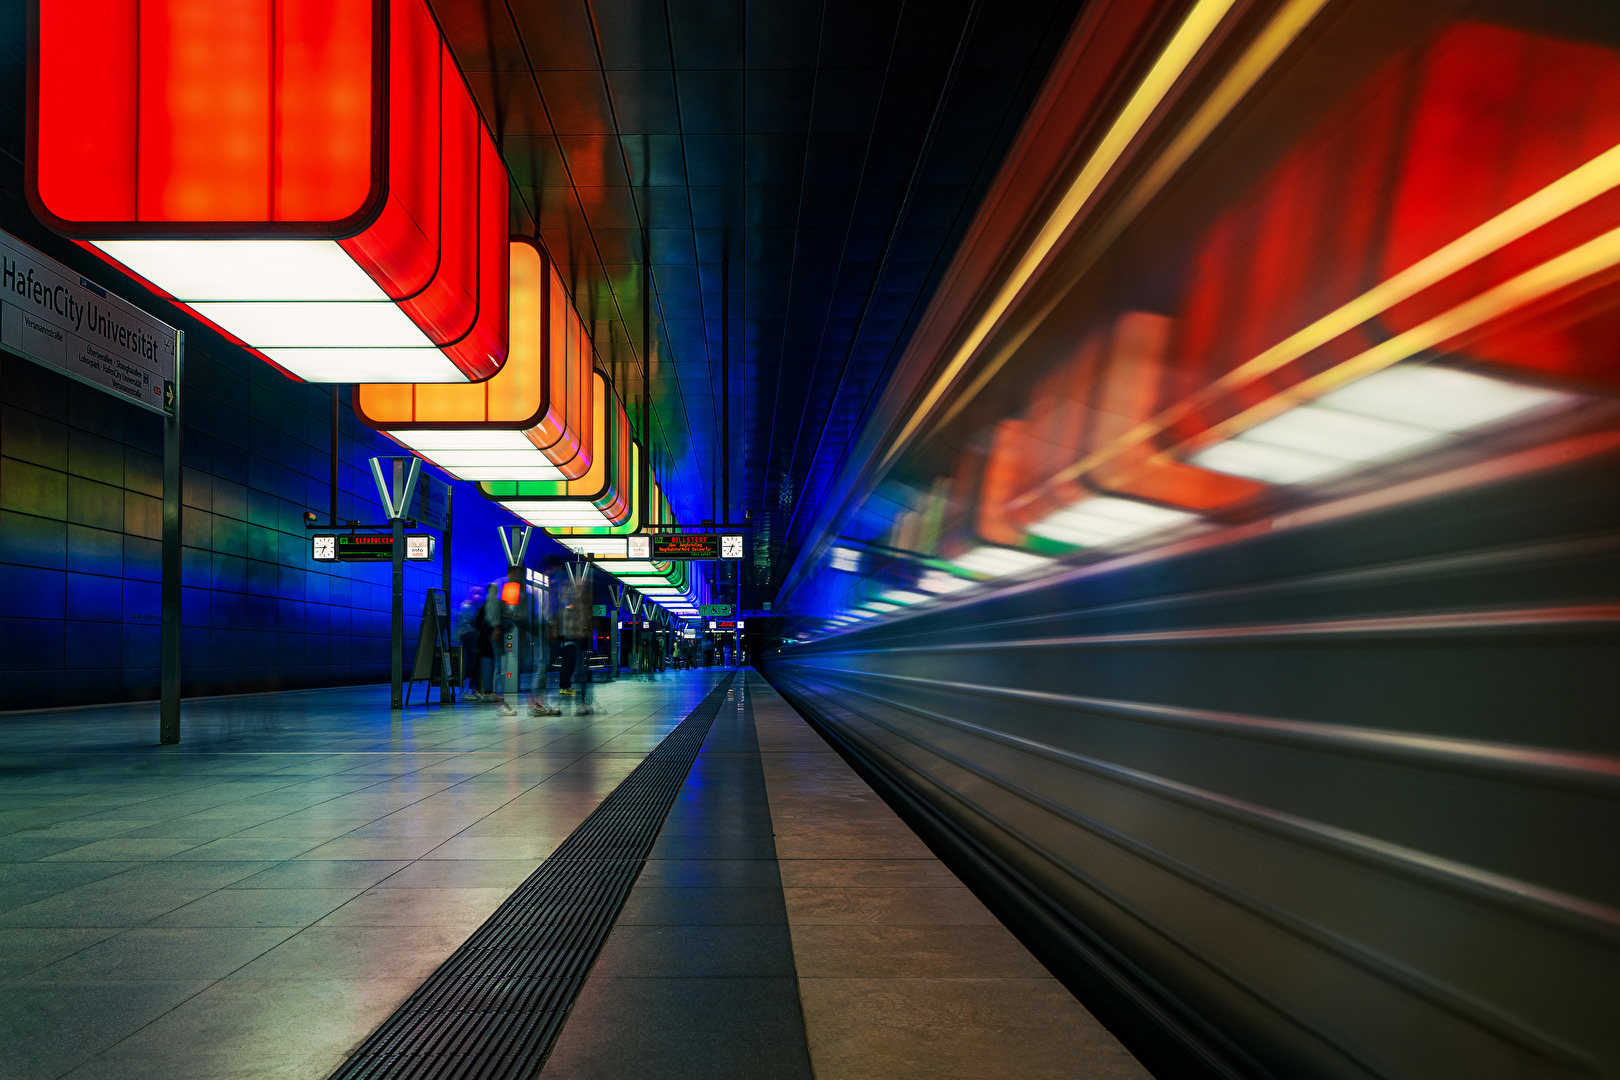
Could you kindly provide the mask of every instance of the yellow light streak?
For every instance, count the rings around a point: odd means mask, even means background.
[[[913,434],[986,339],[1112,169],[1232,7],[1235,0],[1201,0],[1189,12],[999,290],[889,448],[878,468],[885,466]]]
[[[1329,0],[1291,0],[1266,26],[1197,111],[1103,223],[1088,237],[1076,264],[1066,276],[1070,285],[1079,281],[1127,227],[1223,121]],[[974,378],[936,422],[943,426],[967,406],[1012,357],[1069,290],[1060,286],[1038,311],[1030,312],[1020,331],[1011,335],[982,366]]]
[[[1620,228],[1615,229],[1491,288],[1469,300],[1355,356],[1211,428],[1208,433],[1197,440],[1201,446],[1221,441],[1331,390],[1374,373],[1481,326],[1501,316],[1620,264]]]

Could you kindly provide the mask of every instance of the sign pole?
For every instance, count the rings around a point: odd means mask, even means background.
[[[445,514],[442,532],[443,541],[442,564],[442,586],[448,605],[451,594],[452,577],[451,562],[451,552],[453,513],[453,499],[454,489],[451,487],[446,490]]]
[[[397,709],[402,707],[403,653],[404,611],[403,607],[404,559],[404,517],[394,516],[391,522],[393,530],[392,573],[391,707]],[[399,484],[404,462],[396,460],[394,464],[395,484]]]
[[[183,333],[176,332],[175,376],[165,394],[163,473],[160,606],[160,744],[178,744],[180,740],[181,648],[182,498],[182,444],[180,387],[182,383],[184,359]]]
[[[404,621],[403,598],[405,543],[404,523],[420,473],[421,460],[412,456],[411,457],[372,458],[370,464],[379,495],[392,528],[392,618],[391,663],[391,708],[403,708],[403,643]],[[392,463],[392,486],[384,476],[382,467],[384,459]]]

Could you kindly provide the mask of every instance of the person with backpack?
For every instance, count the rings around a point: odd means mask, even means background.
[[[561,589],[554,632],[561,656],[559,684],[559,695],[579,697],[574,715],[588,715],[594,712],[589,701],[590,675],[587,664],[591,628],[593,594],[590,569],[587,565],[577,577],[569,570],[559,585]]]
[[[516,695],[521,693],[521,652],[515,631],[520,629],[519,618],[522,583],[497,581],[490,584],[483,610],[483,620],[487,629],[487,636],[494,659],[494,688],[493,697],[500,716],[515,716],[517,710],[505,699],[508,691]]]

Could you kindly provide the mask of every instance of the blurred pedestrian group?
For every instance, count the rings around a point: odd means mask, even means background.
[[[512,700],[523,703],[523,660],[525,648],[536,657],[536,669],[526,700],[530,716],[560,716],[562,703],[572,702],[574,715],[591,715],[589,657],[593,607],[589,569],[575,569],[554,555],[541,561],[545,585],[537,589],[523,582],[501,581],[470,588],[457,610],[454,627],[461,654],[464,695],[470,701],[494,703],[501,715],[517,715]],[[559,669],[556,703],[548,702],[548,670],[555,662]]]

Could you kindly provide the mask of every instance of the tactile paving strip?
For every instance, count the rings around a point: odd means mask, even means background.
[[[639,873],[733,681],[729,674],[644,760],[460,948],[456,950],[334,1074],[331,1080],[527,1080],[538,1071]]]

